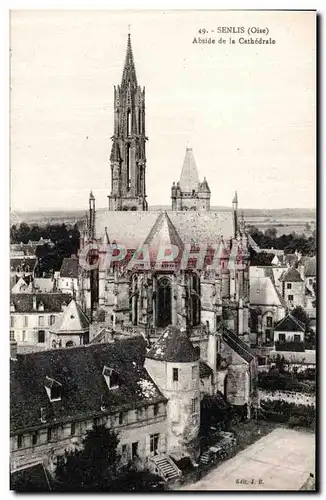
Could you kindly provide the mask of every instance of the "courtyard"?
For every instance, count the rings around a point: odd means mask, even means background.
[[[315,474],[315,434],[307,432],[288,429],[279,427],[274,430],[213,470],[197,482],[182,486],[180,490],[196,491],[215,490],[265,490],[298,491],[306,481],[310,473]]]

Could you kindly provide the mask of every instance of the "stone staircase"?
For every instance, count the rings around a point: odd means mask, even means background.
[[[182,474],[180,470],[168,455],[164,454],[160,454],[162,455],[157,455],[151,458],[151,460],[154,464],[158,474],[166,481],[173,481],[179,478]]]

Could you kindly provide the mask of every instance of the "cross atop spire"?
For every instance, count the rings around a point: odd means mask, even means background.
[[[122,78],[122,86],[127,85],[129,81],[130,82],[137,86],[137,80],[135,67],[134,62],[132,49],[131,42],[131,36],[129,31],[128,36],[126,54],[125,61]],[[130,29],[130,24],[129,27]]]

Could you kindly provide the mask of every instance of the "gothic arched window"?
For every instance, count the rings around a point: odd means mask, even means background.
[[[130,322],[134,325],[138,325],[138,294],[139,296],[138,289],[138,278],[136,274],[133,274],[131,277],[129,287],[129,318]]]
[[[189,278],[189,303],[190,301],[189,308],[189,319],[190,325],[195,326],[199,325],[201,320],[201,304],[200,295],[201,291],[200,284],[200,280],[199,276],[194,272]]]
[[[157,313],[157,326],[164,327],[170,325],[172,320],[171,303],[171,284],[169,278],[162,278],[158,283],[158,290]]]
[[[131,133],[131,112],[129,109],[127,112],[127,136],[129,137]]]

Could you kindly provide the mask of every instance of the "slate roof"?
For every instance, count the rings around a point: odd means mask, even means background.
[[[236,335],[232,332],[230,330],[224,329],[222,335],[223,340],[225,341],[227,345],[243,358],[246,362],[250,363],[254,358],[250,351],[250,347],[244,342]]]
[[[69,278],[78,278],[78,258],[76,257],[72,257],[70,258],[64,258],[62,264],[60,271],[60,277]]]
[[[79,305],[78,305],[74,299],[72,299],[69,304],[64,311],[59,321],[54,324],[51,330],[52,331],[58,334],[64,334],[80,332],[88,331],[89,329],[90,321]]]
[[[285,271],[279,279],[279,281],[284,282],[302,282],[303,280],[300,275],[300,274],[297,269],[296,269],[292,267]]]
[[[186,148],[184,160],[179,183],[181,191],[184,192],[190,193],[194,190],[197,191],[199,182],[198,172],[193,153],[191,148]]]
[[[25,256],[20,256],[12,257],[10,260],[10,267],[12,272],[16,272],[18,265],[20,268],[20,272],[31,272],[35,269],[37,262],[37,257],[31,257],[27,256],[23,255]],[[28,266],[29,271],[26,271],[26,270]]]
[[[34,465],[22,468],[11,473],[10,478],[10,489],[16,491],[27,492],[36,492],[47,491],[47,492],[52,490],[50,481],[42,462]]]
[[[105,343],[62,349],[57,349],[23,355],[17,355],[17,361],[11,361],[10,404],[10,421],[12,433],[25,429],[41,427],[40,412],[42,407],[47,422],[46,426],[72,421],[83,420],[106,414],[110,414],[146,406],[166,400],[143,366],[146,350],[146,342],[142,336],[120,340],[113,343]],[[60,401],[50,403],[44,385],[47,376],[62,384],[62,396]],[[105,366],[112,369],[119,375],[119,387],[113,390],[109,389],[102,373]],[[105,407],[105,412],[100,409]]]
[[[315,277],[317,276],[316,267],[316,256],[312,256],[314,257],[302,257],[300,261],[300,265],[301,263],[304,267],[305,278],[306,277]]]
[[[125,245],[129,249],[135,250],[143,244],[161,213],[156,211],[98,211],[97,215],[96,230],[96,237],[106,241],[105,230],[107,226],[107,232],[110,241]],[[198,243],[215,244],[219,242],[222,235],[226,239],[233,237],[233,221],[231,212],[221,212],[209,211],[205,212],[189,211],[167,211],[168,216],[183,243]]]
[[[284,318],[275,326],[274,331],[289,332],[299,331],[300,332],[305,331],[305,327],[303,323],[296,318],[290,314],[289,314]]]
[[[175,326],[169,325],[146,355],[147,358],[149,358],[161,361],[181,363],[183,362],[187,363],[197,361],[199,360],[199,354],[195,349],[186,332]]]
[[[68,304],[72,298],[70,294],[58,293],[37,293],[33,294],[27,293],[11,293],[11,300],[15,307],[15,312],[24,313],[38,312],[37,313],[41,314],[41,311],[38,311],[39,306],[42,301],[44,308],[44,312],[61,312],[63,303]],[[36,310],[33,309],[33,297],[36,297]]]
[[[183,249],[184,245],[170,218],[166,212],[162,212],[158,217],[156,221],[149,234],[145,240],[144,244],[148,244],[150,248],[159,248],[160,245],[176,245],[179,249]]]
[[[213,371],[209,365],[205,362],[202,360],[200,360],[199,365],[199,372],[200,378],[206,378],[210,377],[213,373]]]

